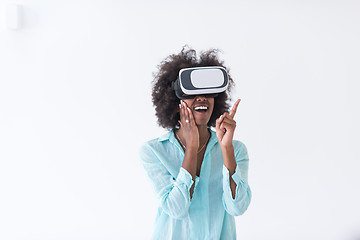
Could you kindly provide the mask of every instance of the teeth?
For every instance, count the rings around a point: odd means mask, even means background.
[[[205,110],[209,109],[205,106],[199,106],[194,108],[196,109],[194,110]]]

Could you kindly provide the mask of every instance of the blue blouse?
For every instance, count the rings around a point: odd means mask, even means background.
[[[231,177],[237,185],[235,199],[233,199],[230,187],[229,172],[223,163],[223,158],[221,149],[214,131],[210,130],[211,136],[206,149],[200,172],[200,178],[197,175],[194,182],[190,173],[182,167],[184,152],[174,135],[174,129],[159,138],[148,141],[140,148],[140,157],[143,165],[152,184],[159,203],[152,239],[192,240],[219,239],[229,240],[236,239],[236,229],[234,216],[242,215],[248,207],[251,199],[251,191],[247,182],[248,176],[248,165],[249,161],[246,147],[241,141],[233,140],[234,151],[237,164],[235,172]],[[190,198],[190,187],[195,184],[192,198]]]

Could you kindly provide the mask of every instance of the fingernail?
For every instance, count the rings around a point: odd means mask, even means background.
[[[179,104],[179,108],[181,108],[181,104]]]

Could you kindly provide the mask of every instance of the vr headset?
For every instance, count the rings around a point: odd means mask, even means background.
[[[189,99],[193,98],[197,95],[204,95],[207,97],[216,97],[219,93],[223,92],[227,89],[229,80],[228,75],[226,71],[223,67],[215,66],[208,66],[206,67],[201,67],[185,68],[180,70],[178,77],[176,81],[172,83],[172,88],[175,92],[176,96],[180,99]]]

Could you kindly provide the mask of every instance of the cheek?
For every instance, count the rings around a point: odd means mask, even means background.
[[[214,102],[213,100],[211,104],[212,106],[212,111],[214,108]]]
[[[193,104],[193,100],[189,99],[191,100],[184,99],[186,100],[182,100],[188,105],[186,106],[191,106]]]

